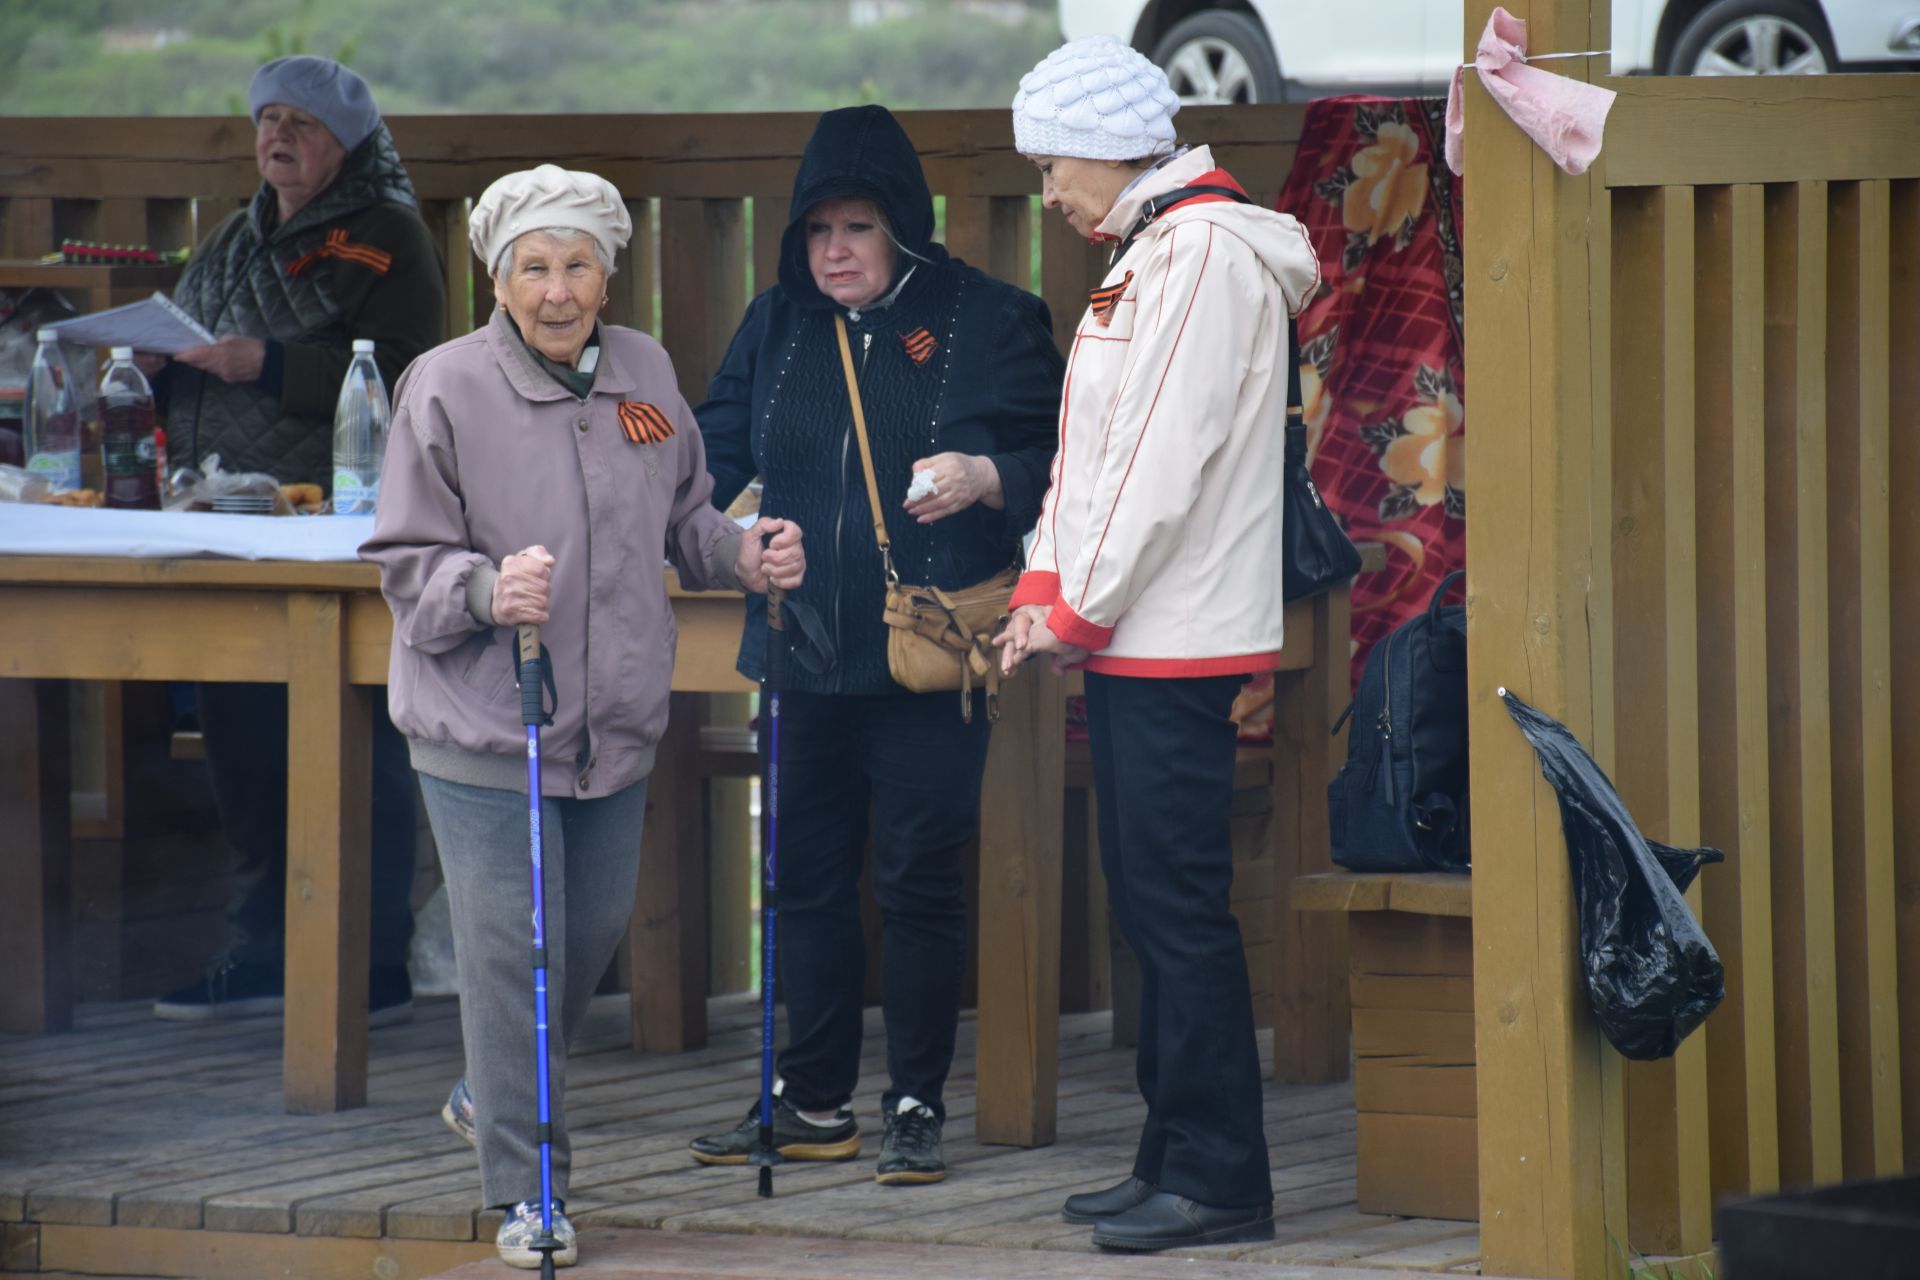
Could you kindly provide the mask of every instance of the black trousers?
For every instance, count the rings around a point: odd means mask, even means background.
[[[280,684],[207,683],[198,686],[198,711],[216,804],[234,859],[235,886],[228,912],[231,954],[240,961],[280,967],[284,965],[288,749],[287,687]],[[389,720],[384,696],[373,698],[370,920],[370,964],[375,967],[406,966],[413,926],[410,901],[415,859],[414,783],[406,741]]]
[[[1138,958],[1142,979],[1136,1081],[1149,1109],[1134,1167],[1135,1177],[1208,1205],[1241,1207],[1264,1204],[1272,1195],[1263,1119],[1263,1095],[1248,977],[1239,927],[1229,908],[1232,871],[1229,823],[1237,734],[1228,715],[1243,676],[1164,679],[1088,674],[1085,681],[1102,865],[1117,923]]]
[[[882,918],[882,987],[890,1081],[881,1103],[889,1113],[903,1095],[915,1098],[944,1118],[943,1089],[952,1062],[966,955],[967,922],[959,858],[977,830],[989,725],[979,698],[971,725],[962,721],[952,693],[845,696],[782,693],[776,857],[780,976],[789,1017],[789,1042],[778,1060],[786,1098],[804,1110],[828,1110],[848,1104],[858,1079],[866,961],[857,887],[872,814],[872,878]]]

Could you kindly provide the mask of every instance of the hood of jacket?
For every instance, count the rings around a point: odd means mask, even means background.
[[[248,217],[255,235],[264,243],[296,235],[306,228],[328,223],[343,216],[380,203],[393,203],[418,211],[417,195],[384,121],[343,162],[335,181],[283,224],[278,221],[277,194],[264,180],[250,205]]]
[[[1182,203],[1163,213],[1154,226],[1173,220],[1201,219],[1213,222],[1248,244],[1263,266],[1281,285],[1290,315],[1298,315],[1321,279],[1318,256],[1300,224],[1293,217],[1260,206],[1226,201]],[[1132,232],[1148,199],[1199,182],[1218,168],[1208,147],[1198,146],[1144,175],[1123,193],[1095,231],[1099,237],[1123,240]],[[1153,239],[1151,228],[1141,234],[1140,241]]]
[[[897,256],[892,285],[898,286],[904,273],[915,265],[915,257],[936,261],[946,256],[943,248],[932,241],[934,226],[933,201],[914,146],[893,115],[883,107],[870,105],[833,110],[822,115],[805,148],[793,187],[788,223],[782,235],[779,282],[787,296],[802,307],[828,309],[836,305],[817,288],[810,270],[803,222],[806,212],[821,201],[837,198],[863,198],[871,201],[883,212],[898,246],[906,251]]]

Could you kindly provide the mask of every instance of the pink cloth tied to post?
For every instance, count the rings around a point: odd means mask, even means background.
[[[1476,48],[1475,67],[1484,87],[1510,118],[1570,176],[1584,173],[1599,153],[1606,118],[1617,95],[1613,91],[1526,65],[1526,23],[1497,6]],[[1463,68],[1454,69],[1446,109],[1445,157],[1449,168],[1459,175],[1462,170],[1462,138],[1464,125]]]

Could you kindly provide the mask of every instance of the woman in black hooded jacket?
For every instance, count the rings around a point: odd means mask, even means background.
[[[782,695],[780,855],[781,976],[789,1015],[789,1042],[779,1059],[774,1142],[786,1159],[854,1159],[861,1144],[849,1103],[858,1077],[865,962],[857,886],[872,808],[873,884],[882,915],[882,983],[889,1071],[877,1181],[914,1184],[942,1179],[943,1088],[953,1054],[967,938],[959,856],[976,832],[989,720],[980,710],[964,721],[951,693],[911,694],[889,677],[882,609],[885,588],[833,319],[848,327],[894,563],[903,580],[951,589],[971,585],[1015,563],[1044,496],[1054,452],[1063,363],[1042,301],[952,257],[933,239],[933,202],[911,141],[884,107],[828,111],[816,125],[796,177],[776,284],[753,300],[697,413],[718,505],[728,505],[757,474],[763,482],[760,511],[807,527],[815,554],[795,606],[818,617],[832,654],[817,670],[789,661]],[[758,1136],[758,1104],[737,1129],[694,1140],[690,1152],[704,1163],[743,1163]],[[766,674],[764,600],[750,597],[738,668],[756,681]],[[906,500],[914,473],[932,471],[937,493]]]

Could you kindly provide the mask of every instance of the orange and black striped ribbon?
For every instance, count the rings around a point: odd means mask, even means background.
[[[1133,274],[1130,270],[1119,283],[1090,290],[1090,307],[1097,322],[1104,326],[1110,323],[1113,312],[1133,278]]]
[[[622,432],[631,444],[647,443],[659,444],[676,434],[672,422],[658,407],[646,402],[623,401],[618,406],[618,416]]]
[[[357,245],[349,242],[343,229],[336,228],[329,231],[324,242],[319,246],[289,263],[285,269],[289,276],[298,276],[322,258],[338,258],[365,266],[382,276],[388,273],[393,259],[390,254],[366,245]]]
[[[924,365],[938,348],[939,344],[926,328],[922,327],[901,337],[907,354],[917,365]]]

